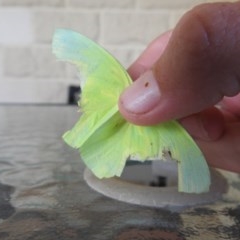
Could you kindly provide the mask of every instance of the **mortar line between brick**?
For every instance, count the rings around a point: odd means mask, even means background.
[[[117,9],[111,8],[75,8],[71,7],[67,8],[62,7],[56,8],[44,8],[46,7],[37,8],[33,7],[35,8],[24,8],[27,9],[30,11],[33,10],[33,12],[58,12],[64,12],[69,11],[67,12],[72,12],[77,13],[75,12],[84,13],[97,13],[102,12],[116,14],[121,14],[123,13],[132,14],[134,9],[134,14],[136,13],[140,14],[149,13],[169,12],[170,10],[174,10],[178,11],[182,9],[182,8],[171,9],[167,8],[151,9],[139,9],[135,8],[129,9],[130,8],[124,9],[120,9],[122,8]],[[15,9],[13,8],[12,8],[10,9]]]

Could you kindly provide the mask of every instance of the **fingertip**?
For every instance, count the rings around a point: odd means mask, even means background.
[[[194,97],[194,92],[185,91],[184,89],[174,89],[173,91],[165,93],[161,91],[159,84],[155,77],[153,71],[148,71],[143,74],[127,88],[123,92],[120,96],[118,104],[119,108],[119,111],[126,120],[133,123],[137,125],[154,125],[166,121],[174,119],[179,119],[194,113],[201,110],[201,103],[193,101]]]
[[[160,90],[158,84],[153,75],[152,71],[147,71],[136,81],[132,83],[129,87],[124,90],[119,99],[118,106],[119,104],[119,110],[125,119],[135,124],[140,125],[148,125],[153,123],[149,117],[149,114],[161,105],[161,95]],[[158,119],[154,119],[154,121],[158,121]]]

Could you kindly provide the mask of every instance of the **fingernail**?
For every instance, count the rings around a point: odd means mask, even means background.
[[[127,88],[122,94],[120,98],[120,102],[125,110],[125,111],[130,112],[136,114],[140,114],[145,113],[150,111],[154,108],[159,104],[160,98],[160,92],[159,87],[153,75],[152,71],[147,71],[142,75]]]

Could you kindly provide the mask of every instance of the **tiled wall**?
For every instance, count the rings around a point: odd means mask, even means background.
[[[51,41],[54,29],[63,27],[73,29],[93,39],[102,45],[111,52],[127,67],[153,38],[168,29],[173,28],[180,16],[192,6],[205,1],[197,0],[80,0],[0,0],[0,103],[9,103],[13,102],[22,103],[65,103],[67,100],[67,87],[71,84],[78,84],[76,73],[72,66],[63,63],[57,62],[51,52]]]

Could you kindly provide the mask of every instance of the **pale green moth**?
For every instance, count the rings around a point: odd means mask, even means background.
[[[118,110],[118,100],[121,93],[124,89],[132,83],[130,76],[117,60],[105,50],[91,40],[80,34],[70,30],[59,29],[55,32],[52,46],[53,52],[58,59],[72,63],[77,67],[80,73],[80,83],[82,91],[79,103],[82,114],[79,120],[71,130],[65,133],[63,137],[67,144],[79,150],[82,158],[89,169],[99,178],[107,178],[115,176],[120,176],[127,160],[134,158],[140,161],[161,159],[165,158],[163,152],[170,151],[172,158],[178,161],[178,188],[179,192],[196,193],[208,192],[210,183],[210,175],[208,166],[202,153],[194,141],[184,129],[175,121],[171,121],[152,126],[136,126],[126,121],[120,114]]]

